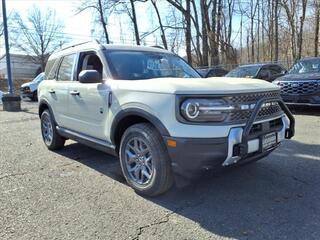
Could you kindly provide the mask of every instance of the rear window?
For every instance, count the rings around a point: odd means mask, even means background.
[[[55,79],[56,73],[58,67],[59,61],[59,59],[51,59],[53,60],[49,60],[46,65],[45,72],[45,77],[47,80],[51,80]]]
[[[75,63],[75,54],[71,54],[64,57],[61,63],[57,77],[57,80],[60,81],[68,81],[73,80],[73,66]]]

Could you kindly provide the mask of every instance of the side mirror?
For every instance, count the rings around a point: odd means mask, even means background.
[[[82,70],[79,74],[79,82],[82,83],[98,83],[102,82],[102,77],[101,75],[98,71],[94,70]]]

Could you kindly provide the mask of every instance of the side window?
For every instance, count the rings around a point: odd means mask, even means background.
[[[103,71],[103,65],[100,59],[95,52],[91,52],[91,51],[89,52],[84,52],[80,54],[80,55],[77,72],[77,77],[76,77],[78,80],[78,74],[83,70],[94,70],[98,71],[101,75],[102,77]]]
[[[283,69],[279,66],[274,65],[276,66],[271,66],[270,69],[271,74],[273,75],[277,75],[282,73],[283,71]]]
[[[266,67],[263,67],[260,71],[258,75],[259,78],[265,79],[269,78],[271,73],[270,74],[270,69]]]
[[[60,66],[57,78],[58,81],[71,81],[73,76],[73,68],[75,60],[75,54],[71,54],[64,57],[60,65]]]
[[[207,76],[208,77],[215,77],[216,75],[215,70],[210,70]]]
[[[45,72],[45,79],[50,80],[56,79],[55,78],[57,70],[60,60],[61,59],[54,59],[49,61],[48,61],[46,65]]]

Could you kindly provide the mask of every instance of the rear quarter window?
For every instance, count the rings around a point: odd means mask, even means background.
[[[45,69],[45,79],[47,80],[51,80],[55,79],[56,74],[60,60],[61,59],[53,59],[48,61]]]

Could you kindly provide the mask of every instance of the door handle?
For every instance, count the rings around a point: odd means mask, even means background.
[[[48,92],[51,94],[55,94],[55,91],[52,89],[51,88]]]
[[[79,96],[80,94],[80,92],[76,90],[74,90],[69,93],[74,96]]]

